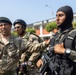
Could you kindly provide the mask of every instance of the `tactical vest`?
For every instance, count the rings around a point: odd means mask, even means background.
[[[69,59],[67,55],[66,57],[63,53],[63,55],[55,54],[53,56],[52,54],[51,61],[58,64],[56,68],[56,70],[58,73],[58,75],[75,75],[76,73],[76,69],[75,71],[76,67],[75,68],[76,64],[75,66],[76,62],[75,64],[71,59]],[[54,44],[62,43],[63,42],[64,43],[64,47],[67,48],[69,48],[73,50],[74,49],[75,51],[75,49],[74,45],[75,47],[74,43],[75,45],[74,40],[76,36],[76,29],[71,29],[63,33],[59,34],[57,34],[51,42],[52,46],[56,45]]]

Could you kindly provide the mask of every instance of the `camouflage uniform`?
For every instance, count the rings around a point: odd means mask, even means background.
[[[16,70],[16,66],[19,58],[19,52],[22,51],[20,50],[21,49],[21,42],[23,42],[21,40],[12,35],[11,35],[10,39],[9,39],[8,44],[5,45],[2,40],[1,35],[0,35],[0,75],[14,75],[15,72],[16,72],[15,70]],[[20,51],[19,51],[20,50]]]
[[[31,66],[34,66],[29,68],[30,74],[31,75],[36,75],[37,69],[35,65],[36,60],[37,60],[41,53],[41,49],[43,48],[40,48],[44,46],[44,44],[40,42],[42,42],[42,39],[38,36],[36,34],[26,33],[24,36],[23,38],[22,36],[23,42],[27,42],[23,45],[26,46],[25,51],[22,55],[20,61],[20,62],[24,63],[22,62],[29,61],[33,63],[31,64],[35,64]],[[38,47],[39,47],[39,48],[38,49]]]
[[[40,55],[40,51],[37,51],[36,50],[34,51],[32,50],[32,51],[31,50],[36,44],[38,44],[43,41],[42,41],[40,37],[38,37],[36,34],[27,33],[24,35],[24,37],[21,38],[23,39],[23,42],[27,42],[22,45],[25,47],[25,52],[23,53],[25,56],[28,56],[28,54],[31,55],[28,58],[29,61],[32,61],[32,62],[35,61],[35,59],[37,59],[38,56]],[[24,62],[24,60],[23,59],[21,59],[21,62]],[[25,46],[26,46],[26,47]],[[23,61],[22,60],[23,60]]]

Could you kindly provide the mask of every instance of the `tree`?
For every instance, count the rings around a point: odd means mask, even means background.
[[[13,35],[17,36],[17,32],[14,31],[10,33],[14,34]]]
[[[14,34],[13,35],[17,36],[17,32],[14,31],[10,33]]]
[[[73,22],[73,28],[76,28],[76,22]]]
[[[26,32],[35,33],[36,33],[35,29],[31,28],[27,28],[26,31]]]
[[[49,32],[52,31],[57,28],[56,22],[51,22],[47,24],[45,28],[47,29],[45,30]]]

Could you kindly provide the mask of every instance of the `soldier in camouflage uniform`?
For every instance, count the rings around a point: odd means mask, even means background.
[[[18,33],[18,36],[23,39],[24,42],[27,42],[24,44],[24,47],[26,45],[26,49],[25,49],[25,52],[21,56],[20,62],[23,64],[23,63],[27,63],[29,65],[34,67],[31,67],[30,69],[32,68],[32,71],[31,70],[29,70],[30,71],[30,75],[36,75],[36,73],[35,72],[37,72],[37,71],[35,71],[36,69],[35,67],[37,66],[33,66],[33,64],[35,65],[35,63],[39,56],[40,56],[40,52],[41,52],[40,47],[43,47],[44,46],[45,47],[45,42],[42,42],[42,39],[37,35],[32,33],[28,33],[25,31],[26,30],[26,26],[27,26],[24,20],[21,19],[18,19],[14,22],[14,27],[16,31]],[[38,46],[41,46],[38,48]],[[26,61],[28,61],[26,62]],[[41,42],[42,42],[42,43]],[[35,47],[34,47],[35,46]],[[35,68],[35,69],[34,69]],[[34,72],[34,73],[33,73]]]
[[[0,17],[0,33],[1,31],[0,36],[0,75],[15,75],[17,63],[19,60],[19,54],[20,56],[19,52],[23,50],[20,49],[22,48],[21,45],[22,47],[21,41],[22,43],[22,40],[12,35],[11,32],[12,22],[6,17]]]
[[[17,65],[16,67],[18,60],[19,62],[19,57],[23,51],[24,50],[28,51],[26,49],[30,46],[32,46],[29,50],[33,47],[35,46],[30,44],[32,43],[30,42],[29,42],[26,44],[26,40],[21,41],[23,40],[21,40],[21,39],[17,37],[12,35],[11,32],[12,24],[10,20],[8,18],[4,17],[0,17],[0,33],[1,31],[0,36],[0,75],[15,75],[16,69]],[[22,55],[26,55],[26,52],[25,53]],[[32,60],[30,57],[29,61]],[[21,60],[22,63],[24,60]],[[43,44],[45,43],[41,44],[41,45],[45,45]],[[38,54],[41,54],[39,53],[35,52]],[[24,42],[22,41],[24,41],[25,41],[25,45]],[[27,52],[28,54],[29,52],[30,51]],[[26,38],[28,39],[27,36]],[[37,39],[32,39],[35,40]],[[36,40],[35,43],[36,45]],[[35,49],[34,51],[36,51]],[[31,42],[31,39],[30,40]]]

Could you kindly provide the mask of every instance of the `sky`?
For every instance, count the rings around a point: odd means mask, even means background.
[[[8,17],[12,22],[12,23],[17,19],[21,19],[25,20],[26,23],[29,24],[41,21],[48,19],[54,18],[56,15],[56,13],[57,9],[61,7],[61,6],[68,5],[72,7],[74,13],[76,13],[76,0],[0,0],[0,17]],[[46,6],[47,5],[49,6]]]

